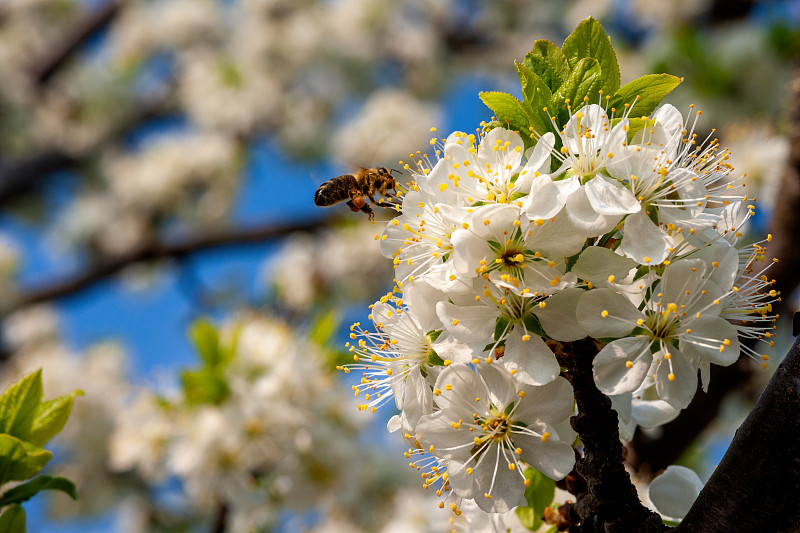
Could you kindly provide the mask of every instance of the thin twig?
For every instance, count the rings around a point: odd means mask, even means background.
[[[169,259],[180,259],[198,252],[214,248],[245,245],[250,243],[266,241],[296,232],[312,232],[327,224],[324,219],[304,220],[300,222],[295,221],[244,228],[237,228],[193,237],[177,242],[152,242],[133,249],[128,252],[91,265],[84,271],[64,279],[46,283],[21,293],[0,311],[0,318],[27,306],[48,301],[59,299],[76,293],[110,277],[133,265]]]
[[[108,25],[118,14],[122,5],[128,0],[110,0],[94,11],[82,17],[67,34],[59,45],[52,47],[49,54],[37,60],[31,68],[32,77],[37,86],[42,87],[63,67],[74,53],[91,37]]]

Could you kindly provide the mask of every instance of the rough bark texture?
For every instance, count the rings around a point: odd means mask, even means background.
[[[800,492],[800,337],[795,342],[750,414],[737,431],[727,452],[690,511],[676,531],[689,533],[724,532],[800,532],[800,507],[797,503]]]
[[[659,532],[669,530],[663,524],[660,516],[644,507],[639,500],[637,493],[623,465],[623,448],[619,439],[617,415],[612,408],[610,399],[600,392],[595,385],[592,373],[592,362],[599,349],[593,340],[585,339],[564,345],[558,356],[560,364],[567,369],[566,375],[573,387],[579,413],[571,419],[572,426],[579,434],[584,447],[584,455],[576,464],[576,472],[585,482],[585,493],[576,494],[577,500],[572,510],[580,519],[580,523],[570,528],[571,532],[589,533],[636,532]]]

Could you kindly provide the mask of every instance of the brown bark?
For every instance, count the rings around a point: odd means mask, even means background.
[[[800,492],[800,339],[797,339],[750,414],[737,431],[728,450],[691,509],[676,531],[696,533],[717,532],[800,532],[800,508],[797,504],[797,496]]]

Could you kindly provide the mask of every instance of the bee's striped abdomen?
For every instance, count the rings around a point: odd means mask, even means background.
[[[351,174],[345,174],[326,181],[316,190],[314,198],[315,205],[324,207],[333,205],[337,203],[350,199],[350,190],[357,188],[356,178]]]

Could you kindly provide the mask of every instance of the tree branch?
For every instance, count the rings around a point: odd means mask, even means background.
[[[45,86],[52,77],[84,43],[88,39],[106,26],[116,17],[126,0],[110,0],[91,13],[85,15],[81,18],[58,46],[54,46],[51,53],[39,59],[30,69],[33,80],[38,87]]]
[[[247,228],[239,228],[188,238],[182,241],[169,243],[151,242],[133,249],[126,253],[100,261],[88,267],[85,271],[61,280],[54,281],[21,293],[0,309],[0,319],[15,311],[30,305],[58,299],[78,292],[118,273],[131,265],[169,259],[179,259],[204,250],[222,247],[239,246],[257,242],[263,242],[295,232],[312,232],[326,225],[325,219],[312,219],[311,221],[293,222],[266,225]]]
[[[752,531],[789,532],[800,531],[800,509],[797,505],[797,496],[800,492],[800,336],[779,367],[750,414],[737,431],[727,452],[676,532],[701,533],[723,531]]]
[[[560,365],[566,369],[566,376],[573,387],[578,414],[571,419],[572,427],[578,432],[584,447],[584,457],[578,460],[575,470],[586,483],[586,493],[578,495],[573,509],[582,521],[569,529],[574,533],[655,532],[667,531],[659,515],[643,506],[623,464],[623,448],[619,438],[617,414],[612,408],[610,399],[596,388],[592,372],[592,362],[599,349],[593,339],[586,339],[564,344],[556,353]]]

